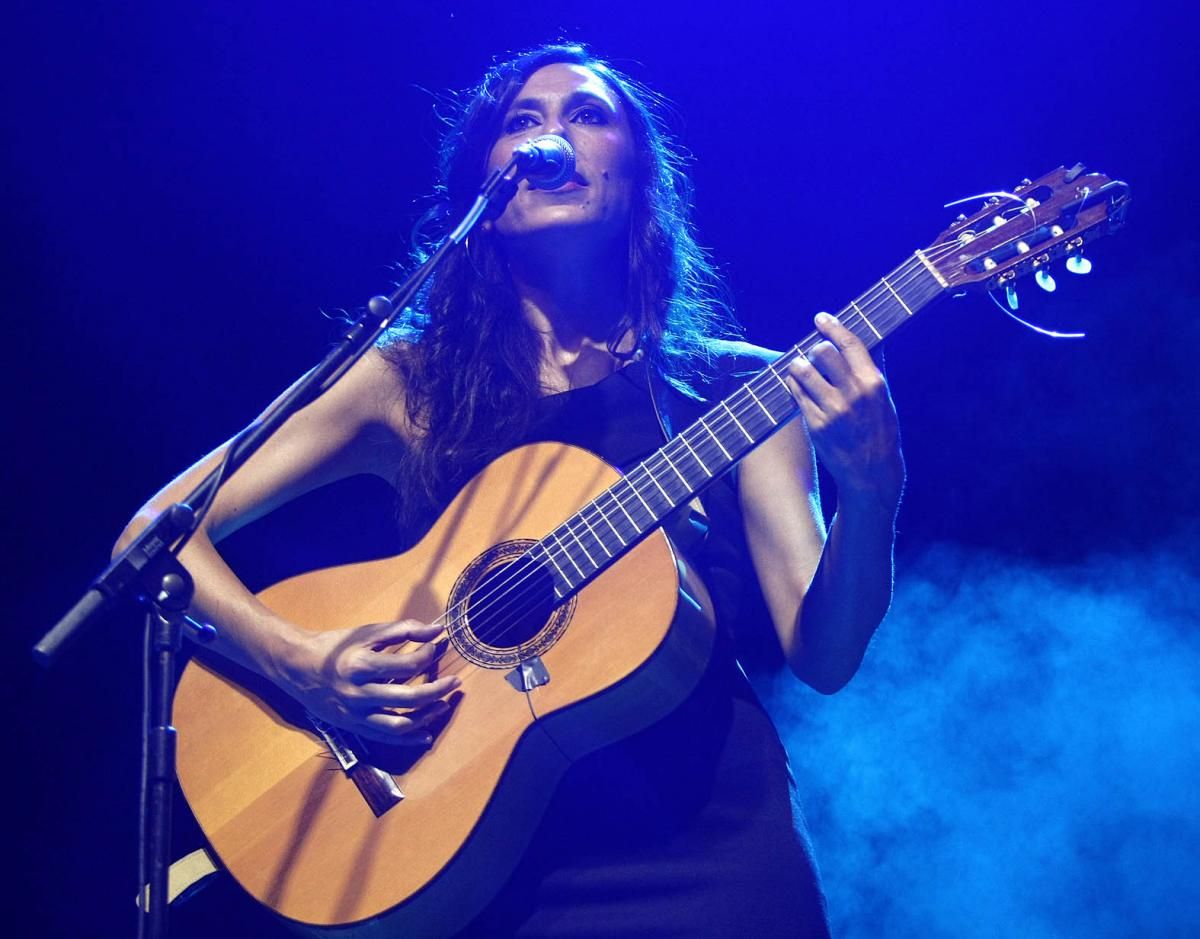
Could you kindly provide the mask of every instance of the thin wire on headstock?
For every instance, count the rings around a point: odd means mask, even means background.
[[[945,204],[943,208],[949,208],[969,202],[978,199],[985,200],[995,197],[997,198],[1002,197],[1010,199],[1019,203],[1023,206],[1030,208],[1032,213],[1034,206],[1029,206],[1026,200],[1015,194],[1005,191],[993,191],[961,198]]]
[[[1044,328],[1025,320],[1006,307],[996,296],[994,291],[987,291],[989,297],[998,308],[1006,315],[1018,323],[1040,334],[1056,339],[1085,338],[1087,333],[1079,332],[1064,333]]]

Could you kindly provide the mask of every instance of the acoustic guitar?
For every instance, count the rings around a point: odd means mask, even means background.
[[[783,379],[786,365],[821,341],[813,332],[625,475],[587,451],[550,442],[521,447],[496,459],[461,491],[419,545],[395,557],[307,572],[263,590],[260,600],[290,621],[311,630],[327,630],[408,618],[443,626],[436,665],[421,681],[453,672],[464,679],[427,749],[375,745],[310,719],[294,701],[260,678],[202,650],[184,670],[175,699],[179,777],[184,795],[221,862],[249,893],[301,931],[327,935],[333,927],[354,924],[353,935],[434,936],[456,932],[487,903],[515,865],[570,761],[650,725],[683,701],[705,668],[713,638],[712,604],[661,528],[663,520],[797,414],[797,405]],[[1051,261],[1064,255],[1079,269],[1083,244],[1120,226],[1129,200],[1127,184],[1077,168],[1059,168],[1008,193],[985,194],[984,209],[956,223],[839,311],[842,322],[871,347],[941,295],[977,288],[1004,292],[1021,275],[1036,273],[1044,284]]]

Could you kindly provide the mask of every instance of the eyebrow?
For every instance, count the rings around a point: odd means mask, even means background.
[[[616,113],[616,103],[611,100],[585,88],[580,88],[570,93],[565,100],[565,105],[568,109],[583,101],[594,102],[601,104],[611,112]],[[508,113],[524,109],[537,110],[543,105],[543,99],[532,97],[523,97],[515,101],[508,109]]]

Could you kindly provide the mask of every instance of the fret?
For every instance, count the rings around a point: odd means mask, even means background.
[[[946,289],[950,287],[949,283],[930,262],[921,250],[916,250],[915,256],[935,279],[941,288]]]
[[[658,489],[668,504],[672,504],[672,499],[663,487],[658,481],[645,461],[639,466]]]
[[[688,481],[677,468],[667,452],[667,448],[665,446],[659,451],[669,466],[675,473],[683,484],[686,490],[691,488]]]
[[[711,436],[727,459],[732,459],[729,453],[724,446],[721,441],[713,431],[707,424],[703,415],[698,422],[708,433]]]
[[[581,510],[578,516],[591,534],[593,538],[610,558],[613,556],[611,551],[607,547],[602,539],[601,540]]]
[[[530,548],[529,553],[531,558],[535,558],[534,552],[540,550],[542,555],[550,561],[563,583],[569,589],[572,585],[570,581],[559,567],[553,557],[542,542],[538,542]],[[564,595],[557,583],[554,588],[556,597],[561,599]]]
[[[551,531],[551,535],[562,552],[576,569],[581,578],[585,577],[584,573],[575,560],[574,556],[563,545],[556,531]]]
[[[687,439],[686,433],[682,433],[677,439],[681,440],[696,461],[710,479],[713,475],[711,471],[693,448]]]
[[[583,539],[574,530],[572,526],[573,520],[582,517],[578,514],[570,519],[561,527],[565,527],[568,533],[583,552],[588,561],[594,569],[599,566],[586,545]]]
[[[619,531],[605,513],[600,505],[598,497],[592,504],[613,533],[624,547],[627,543]]]
[[[779,419],[783,419],[791,415],[799,406],[789,387],[785,383],[781,383],[781,388],[774,385],[762,386],[757,379],[747,388],[754,384],[758,384],[758,395]],[[772,376],[779,378],[772,369]]]
[[[636,532],[641,533],[641,528],[630,514],[620,499],[614,494],[614,489],[608,490],[611,499],[620,509]]]
[[[755,392],[750,384],[746,384],[745,389],[750,396],[763,412],[773,425],[777,425],[778,421],[766,407]]]
[[[628,487],[642,504],[645,508],[649,516],[652,521],[656,519],[655,514],[638,489],[627,476],[627,483]]]
[[[851,301],[850,306],[863,320],[879,340],[883,340],[883,335],[875,327],[871,321],[855,301]]]
[[[738,428],[750,443],[755,443],[754,438],[749,434],[725,401],[721,401],[721,405],[728,414]]]
[[[765,371],[769,372],[783,388],[788,395],[792,397],[791,389],[783,378],[775,369],[774,363],[766,367]],[[798,345],[793,347],[798,354],[806,358]]]
[[[887,280],[886,278],[881,278],[881,281],[895,297],[900,304],[910,317],[914,313],[903,300],[897,292]]]

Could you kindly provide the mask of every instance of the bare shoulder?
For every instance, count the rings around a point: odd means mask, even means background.
[[[393,347],[383,349],[373,347],[330,389],[312,406],[314,425],[310,430],[331,439],[344,439],[356,455],[356,469],[390,478],[396,463],[397,451],[407,447],[414,437],[411,423],[408,418],[403,374],[394,359],[403,352]]]
[[[396,356],[403,353],[392,346],[385,350],[373,346],[363,356],[328,394],[338,396],[335,404],[349,409],[363,427],[387,429],[401,440],[411,439],[411,429],[406,416],[406,399],[403,375],[395,360]]]

